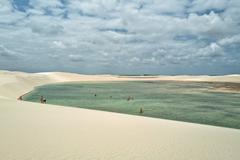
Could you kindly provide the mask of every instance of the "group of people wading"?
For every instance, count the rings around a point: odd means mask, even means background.
[[[132,96],[128,96],[127,98],[127,102],[128,101],[134,100],[134,97]],[[144,111],[142,107],[139,109],[139,113],[142,114],[143,114]],[[97,97],[97,95],[98,94],[94,93],[94,97]],[[112,97],[114,96],[109,96],[110,99],[114,98]]]
[[[40,98],[40,103],[45,104],[46,104],[47,101],[46,98],[45,99],[42,95]],[[134,100],[134,97],[130,96],[127,98],[127,101]],[[142,106],[139,111],[140,114],[144,114],[142,113],[144,112]],[[23,100],[23,96],[21,96],[17,99],[19,100]],[[96,97],[97,95],[95,92],[94,96]],[[110,96],[110,99],[112,99],[112,96]]]

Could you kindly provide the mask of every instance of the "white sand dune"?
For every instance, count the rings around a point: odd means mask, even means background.
[[[239,160],[240,156],[240,130],[203,125],[181,122],[128,115],[98,111],[76,108],[17,101],[17,97],[31,90],[36,86],[49,83],[76,81],[95,81],[140,80],[136,77],[122,77],[106,75],[96,76],[81,75],[69,73],[46,73],[32,74],[17,72],[0,71],[0,159],[7,160],[64,160],[94,160],[98,159],[105,160],[157,160],[161,159],[166,160]],[[240,83],[240,75],[227,76],[216,77],[204,76],[197,77],[185,76],[163,77],[148,78],[146,79],[180,80],[237,82]]]

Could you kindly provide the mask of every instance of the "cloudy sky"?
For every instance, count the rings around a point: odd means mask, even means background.
[[[140,74],[144,73],[155,74],[233,74],[240,73],[240,0],[0,0],[0,70],[15,70],[31,72],[50,71],[66,71],[91,74],[100,73],[131,74]]]

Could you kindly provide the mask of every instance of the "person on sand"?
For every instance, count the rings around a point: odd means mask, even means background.
[[[23,100],[23,97],[21,96],[17,99],[19,100]]]

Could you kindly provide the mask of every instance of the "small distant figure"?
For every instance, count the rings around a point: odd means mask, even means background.
[[[23,97],[21,96],[17,99],[19,100],[23,100]]]
[[[110,99],[112,99],[112,96],[110,96]]]
[[[127,98],[127,101],[134,100],[134,97],[130,96]]]
[[[97,95],[95,92],[94,96],[96,97]]]
[[[139,113],[142,114],[143,114],[143,108],[141,106]]]
[[[44,99],[42,95],[40,98],[40,103],[43,103],[43,99]]]
[[[46,98],[45,99],[42,95],[40,98],[40,103],[46,104],[47,101]]]

